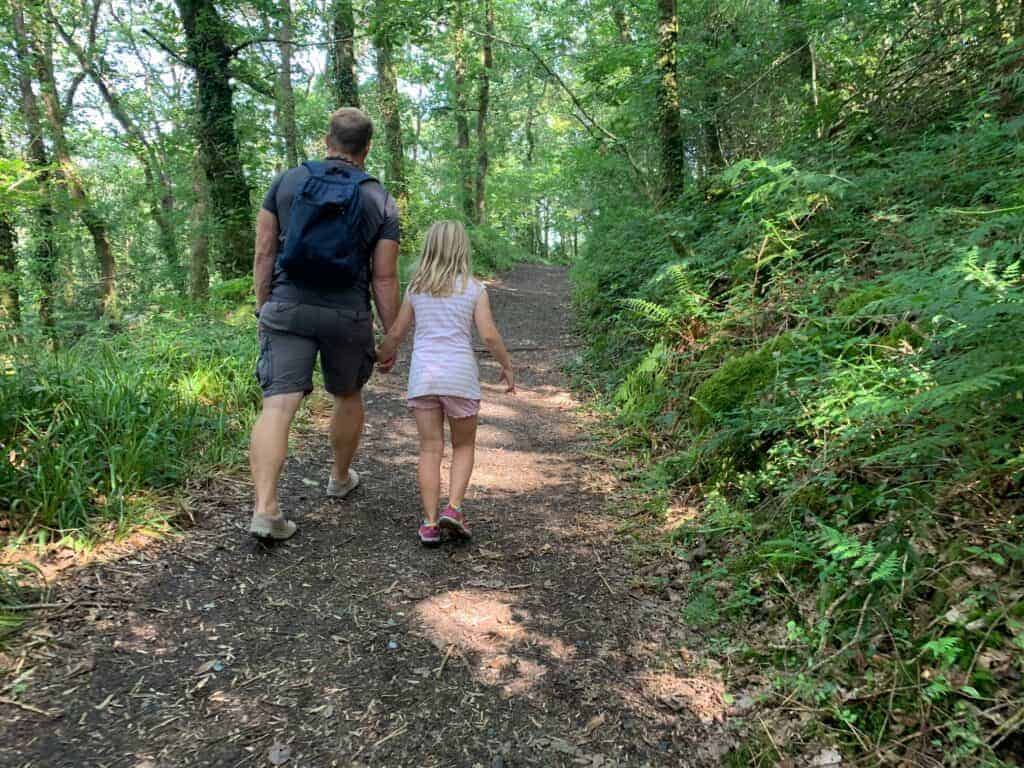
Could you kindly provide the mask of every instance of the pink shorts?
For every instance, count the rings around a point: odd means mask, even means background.
[[[457,419],[473,417],[478,414],[480,406],[480,400],[466,398],[454,396],[432,395],[428,395],[407,399],[408,408],[429,410],[440,409],[450,418]]]

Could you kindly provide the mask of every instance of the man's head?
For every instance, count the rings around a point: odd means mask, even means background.
[[[373,123],[369,116],[360,109],[352,107],[342,107],[331,114],[326,142],[330,154],[343,156],[359,163],[365,160],[370,148],[373,131]]]

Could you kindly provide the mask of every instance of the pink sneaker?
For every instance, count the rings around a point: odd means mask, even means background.
[[[459,509],[454,508],[449,504],[442,513],[439,520],[439,526],[457,536],[465,538],[470,538],[471,534],[466,524],[466,519],[464,513]]]
[[[435,546],[441,543],[441,533],[438,524],[430,524],[425,521],[419,526],[418,533],[419,539],[424,546]]]

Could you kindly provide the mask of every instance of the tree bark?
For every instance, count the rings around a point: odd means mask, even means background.
[[[467,221],[472,221],[474,217],[474,200],[473,179],[470,167],[470,140],[466,86],[465,22],[463,10],[463,0],[456,0],[453,22],[454,30],[454,89],[456,140],[456,156],[459,175],[459,202]]]
[[[217,251],[218,268],[224,278],[235,278],[247,275],[251,269],[254,235],[251,219],[250,191],[241,162],[239,143],[234,123],[233,94],[230,78],[229,65],[233,54],[227,43],[227,30],[212,0],[176,0],[184,27],[188,60],[195,73],[197,138],[201,152],[201,163],[209,185],[211,211],[220,228],[220,247]]]
[[[806,29],[800,16],[800,10],[801,0],[779,0],[780,9],[784,15],[786,52],[798,51],[791,60],[794,69],[804,83],[810,85],[812,81],[813,62]]]
[[[42,325],[52,332],[57,263],[57,253],[54,235],[54,211],[51,192],[50,162],[43,137],[42,120],[32,76],[34,51],[30,44],[25,21],[24,4],[15,0],[12,4],[12,16],[15,47],[18,59],[18,80],[21,99],[21,110],[28,136],[27,155],[36,171],[41,193],[36,211],[38,227],[31,265],[38,278],[40,286],[39,315]]]
[[[0,211],[0,327],[6,326],[15,327],[20,325],[21,317],[16,244],[17,240],[13,222],[7,211]],[[4,154],[3,139],[0,135],[0,154]]]
[[[484,8],[485,31],[487,36],[483,38],[481,54],[481,71],[479,81],[477,128],[478,158],[475,191],[475,224],[480,225],[486,223],[486,186],[489,161],[487,131],[487,121],[490,97],[490,71],[493,65],[492,45],[490,38],[494,32],[494,13],[493,0],[482,0]]]
[[[398,88],[393,59],[394,35],[394,23],[389,17],[386,0],[377,0],[377,20],[374,37],[380,108],[385,131],[385,139],[388,151],[387,180],[390,191],[398,203],[401,211],[406,210],[408,197],[404,169],[404,154]]]
[[[620,43],[627,45],[632,45],[633,43],[628,21],[624,11],[621,7],[615,7],[612,12],[618,33]]]
[[[332,21],[331,25],[332,39],[330,47],[332,70],[331,84],[336,107],[348,106],[359,107],[358,83],[354,50],[354,33],[355,27],[352,0],[335,0],[332,4]]]
[[[30,35],[30,44],[33,48],[33,61],[39,83],[47,123],[50,129],[54,154],[58,167],[58,179],[76,205],[78,216],[91,236],[100,273],[100,291],[97,314],[102,317],[113,307],[116,293],[116,264],[109,240],[107,223],[93,205],[80,179],[72,157],[64,129],[67,115],[61,103],[54,75],[52,41],[47,30],[41,26],[39,35]]]
[[[286,163],[290,169],[299,165],[298,134],[295,116],[295,101],[291,78],[293,43],[293,21],[291,0],[283,0],[280,5],[281,21],[279,32],[279,47],[281,59],[277,86],[278,116],[278,131],[284,138]]]
[[[111,113],[124,132],[128,147],[142,165],[148,192],[150,214],[158,232],[158,244],[172,279],[178,289],[184,291],[179,278],[178,242],[173,223],[175,200],[173,188],[169,178],[162,168],[155,150],[139,124],[133,119],[117,93],[111,89],[105,73],[110,72],[110,68],[100,53],[93,53],[90,57],[66,30],[54,19],[55,27],[85,73],[95,85]]]
[[[191,242],[190,255],[190,294],[195,301],[205,301],[209,294],[209,193],[207,181],[201,163],[197,156],[193,176],[193,185],[194,199],[190,215]]]
[[[657,39],[657,65],[659,76],[657,95],[657,110],[661,155],[661,189],[663,196],[670,198],[681,194],[684,188],[686,172],[686,153],[680,113],[680,101],[677,67],[678,18],[675,0],[657,0],[658,14]]]

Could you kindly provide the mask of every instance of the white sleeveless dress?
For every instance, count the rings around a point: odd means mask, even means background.
[[[473,346],[474,313],[476,304],[486,288],[475,279],[468,279],[463,289],[450,296],[440,297],[417,293],[408,294],[414,313],[415,329],[407,395],[408,399],[431,395],[457,397],[480,401],[481,396],[478,365]]]

